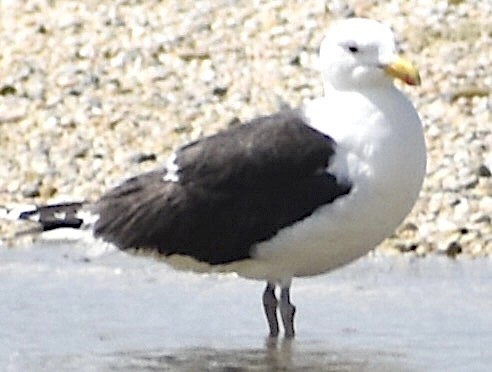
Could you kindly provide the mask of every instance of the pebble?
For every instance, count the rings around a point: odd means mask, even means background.
[[[479,167],[477,172],[479,177],[487,177],[487,178],[492,176],[492,172],[491,171],[486,165],[482,164]]]
[[[226,0],[210,1],[173,0],[169,1],[119,0],[108,2],[89,0],[82,2],[34,0],[0,2],[2,51],[0,60],[0,206],[47,202],[64,198],[93,199],[122,179],[153,168],[180,145],[197,138],[240,123],[256,115],[270,113],[282,107],[297,107],[323,92],[316,66],[317,52],[324,31],[335,18],[355,15],[384,20],[396,31],[404,54],[418,65],[423,79],[421,87],[402,87],[416,106],[424,122],[428,148],[428,172],[420,198],[413,211],[398,230],[379,247],[381,251],[420,255],[438,252],[453,256],[462,254],[474,257],[492,254],[492,100],[490,67],[492,63],[492,2],[479,0],[427,2],[423,7],[421,0],[394,0],[384,1],[356,0],[321,2],[317,0],[267,1]],[[11,233],[9,224],[0,223],[0,238]]]
[[[0,124],[13,123],[17,122],[21,120],[26,117],[28,109],[29,103],[26,99],[21,98],[13,96],[9,96],[5,97],[0,97]]]

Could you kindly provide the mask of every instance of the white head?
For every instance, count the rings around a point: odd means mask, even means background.
[[[326,89],[349,90],[388,84],[392,84],[392,78],[397,78],[412,86],[420,83],[418,72],[411,64],[398,56],[393,33],[389,27],[377,21],[361,18],[351,18],[336,22],[328,32],[322,42],[320,50],[320,66]]]

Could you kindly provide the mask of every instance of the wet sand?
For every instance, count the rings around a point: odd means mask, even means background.
[[[232,275],[200,275],[174,271],[162,263],[146,258],[129,256],[117,251],[105,251],[100,247],[64,241],[51,241],[14,249],[0,248],[0,369],[8,371],[69,371],[128,371],[132,370],[215,371],[437,371],[487,371],[492,363],[492,259],[454,260],[444,257],[427,258],[370,256],[334,273],[309,279],[294,280],[292,296],[298,308],[296,341],[268,341],[260,302],[263,283],[236,278]]]

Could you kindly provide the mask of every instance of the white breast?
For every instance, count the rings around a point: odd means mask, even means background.
[[[345,177],[352,182],[353,187],[349,194],[318,210],[308,218],[288,228],[281,230],[272,240],[258,244],[253,265],[244,264],[238,272],[243,275],[274,280],[319,274],[341,266],[367,253],[395,230],[412,208],[420,191],[425,172],[425,145],[421,123],[415,110],[408,100],[396,89],[390,93],[379,96],[378,101],[369,100],[362,94],[337,95],[338,101],[333,103],[328,96],[315,103],[315,107],[308,108],[306,112],[313,127],[332,136],[338,144],[337,155],[328,169],[339,177]],[[361,108],[357,111],[350,110],[351,105]]]

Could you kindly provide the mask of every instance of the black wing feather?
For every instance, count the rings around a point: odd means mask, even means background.
[[[181,183],[198,182],[216,187],[224,186],[229,187],[259,184],[309,176],[315,170],[326,167],[329,160],[334,153],[334,141],[329,137],[306,125],[301,115],[296,111],[289,111],[258,118],[231,130],[219,133],[204,140],[196,141],[181,148],[177,153],[177,159],[181,172]]]
[[[290,111],[256,119],[244,125],[190,144],[178,150],[176,161],[179,167],[179,182],[167,182],[163,179],[165,171],[157,170],[130,179],[103,196],[95,206],[95,211],[101,216],[95,227],[95,234],[118,245],[121,249],[134,248],[158,250],[163,255],[179,254],[188,255],[205,262],[219,264],[249,258],[251,249],[255,243],[269,239],[281,229],[308,216],[320,206],[331,202],[338,197],[349,192],[350,185],[339,182],[333,175],[327,174],[325,170],[335,150],[335,144],[332,139],[307,126],[298,112]]]

